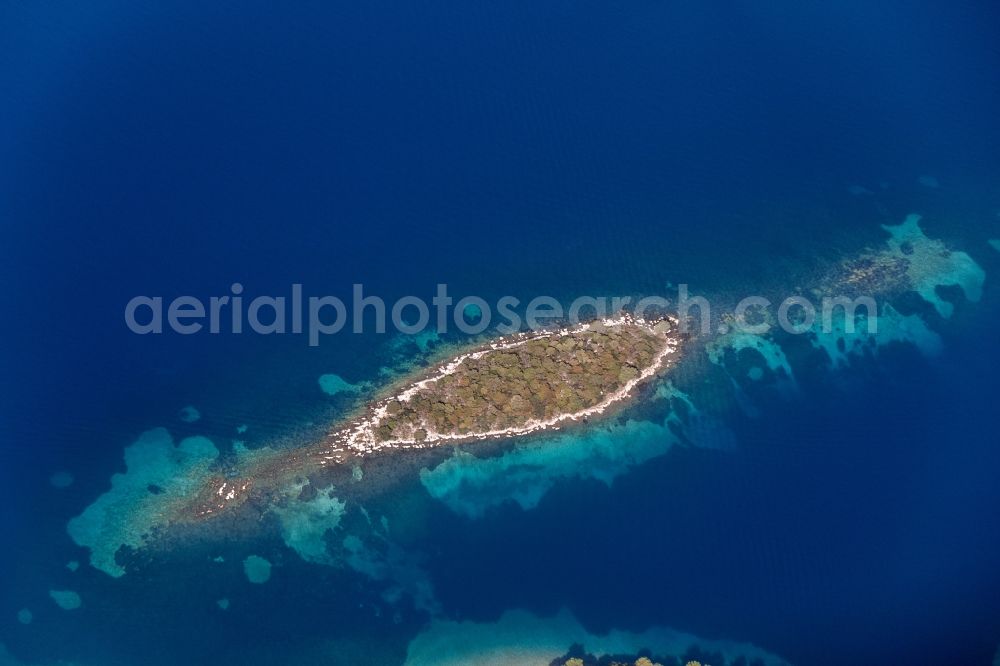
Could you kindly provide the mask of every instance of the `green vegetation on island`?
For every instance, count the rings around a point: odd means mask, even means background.
[[[435,437],[473,436],[521,429],[534,422],[549,422],[565,415],[586,413],[631,387],[638,379],[651,373],[662,360],[669,341],[665,334],[669,324],[644,325],[631,321],[610,325],[598,322],[573,330],[533,336],[460,357],[442,374],[420,384],[418,389],[386,401],[374,432],[377,443],[403,440],[419,443]]]

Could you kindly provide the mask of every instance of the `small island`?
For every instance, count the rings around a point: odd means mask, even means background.
[[[668,317],[646,319],[623,313],[618,316],[551,330],[515,334],[482,344],[392,386],[362,409],[360,417],[335,427],[322,441],[250,463],[229,476],[213,475],[186,513],[189,517],[207,518],[244,503],[255,489],[276,488],[325,468],[357,463],[361,458],[395,449],[422,449],[444,444],[508,438],[586,421],[629,399],[642,382],[662,371],[673,361],[682,343],[676,320]]]
[[[372,403],[363,419],[330,434],[329,460],[337,460],[336,454],[346,452],[364,453],[386,448],[421,447],[439,443],[516,436],[601,414],[610,406],[628,398],[639,383],[661,370],[680,345],[680,337],[672,333],[675,323],[669,319],[646,320],[624,314],[615,319],[605,319],[551,331],[519,334],[501,339],[458,356],[400,390]]]

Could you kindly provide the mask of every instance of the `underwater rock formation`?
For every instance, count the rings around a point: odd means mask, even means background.
[[[589,633],[570,612],[564,610],[551,617],[540,617],[526,611],[514,610],[505,613],[494,623],[459,622],[437,619],[410,642],[405,666],[536,666],[552,664],[562,665],[573,659],[580,659],[585,666],[609,663],[604,657],[614,659],[614,655],[630,655],[647,654],[675,656],[676,662],[662,662],[666,666],[685,664],[691,658],[706,659],[700,655],[712,655],[711,666],[725,666],[738,663],[759,666],[788,666],[785,660],[751,644],[725,640],[708,640],[680,631],[665,627],[654,627],[639,633],[617,630],[601,635]],[[575,646],[580,654],[569,654]]]

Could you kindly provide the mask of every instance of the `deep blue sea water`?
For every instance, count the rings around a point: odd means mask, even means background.
[[[211,574],[200,551],[180,553],[115,581],[86,565],[86,552],[68,540],[65,523],[105,491],[127,445],[152,426],[224,440],[243,422],[254,445],[340,407],[317,389],[317,376],[332,371],[352,382],[376,380],[386,361],[387,335],[341,333],[311,349],[303,336],[135,336],[124,326],[123,306],[137,294],[214,296],[240,281],[249,294],[286,294],[291,284],[348,299],[354,282],[383,297],[431,296],[439,282],[457,296],[649,294],[682,281],[713,295],[798,286],[815,270],[883,239],[879,225],[922,212],[928,233],[968,252],[987,272],[982,302],[962,305],[942,329],[946,352],[933,362],[903,350],[851,374],[845,385],[809,381],[795,400],[763,399],[758,419],[734,419],[735,449],[675,448],[605,485],[593,480],[562,480],[530,511],[509,503],[473,521],[428,498],[416,478],[376,502],[420,513],[419,547],[443,617],[489,622],[514,607],[545,615],[565,606],[592,631],[670,626],[701,636],[752,642],[796,664],[893,663],[990,664],[1000,640],[1000,456],[996,434],[1000,255],[985,242],[1000,235],[1000,14],[993,3],[795,2],[710,4],[689,2],[573,3],[137,3],[6,3],[0,10],[0,259],[3,361],[0,377],[0,530],[0,642],[24,664],[200,664],[234,656],[244,663],[399,663],[427,616],[408,607],[393,619],[362,578],[330,567],[304,566],[286,549],[285,575],[265,589],[249,589],[237,568]],[[85,607],[63,612],[48,599],[48,589],[79,589]],[[186,404],[199,406],[203,420],[186,426],[175,415]],[[57,491],[47,479],[59,469],[73,472],[74,485]],[[281,540],[265,533],[256,547],[280,552]],[[225,595],[234,603],[222,617],[212,602]],[[16,620],[23,607],[34,610],[31,625]],[[237,540],[227,544],[236,559],[246,546]]]

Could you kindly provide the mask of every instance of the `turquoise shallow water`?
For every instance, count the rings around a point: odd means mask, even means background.
[[[918,10],[903,3],[762,7],[458,5],[276,8],[100,3],[85,11],[47,5],[4,8],[0,131],[5,372],[0,373],[0,464],[8,546],[0,551],[0,664],[421,663],[491,658],[501,663],[546,663],[576,642],[593,652],[648,649],[718,664],[756,658],[794,663],[989,663],[997,645],[997,452],[993,443],[997,324],[1000,216],[994,11],[977,5]],[[671,375],[618,417],[583,430],[451,450],[387,471],[361,465],[340,487],[322,487],[253,524],[115,556],[119,543],[139,544],[136,507],[177,492],[200,463],[314,435],[397,370],[461,340],[342,333],[313,348],[303,336],[133,336],[121,321],[124,304],[137,293],[210,297],[241,281],[249,294],[283,294],[293,282],[349,300],[352,283],[392,300],[446,283],[455,296],[648,295],[682,282],[724,304],[756,291],[775,296],[807,291],[865,248],[921,258],[918,284],[881,311],[879,336],[719,338],[709,350],[699,341]],[[910,213],[932,242],[914,255]],[[71,521],[91,505],[120,522]],[[98,523],[103,558],[86,549]]]

